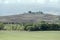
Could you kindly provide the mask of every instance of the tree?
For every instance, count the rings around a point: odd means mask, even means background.
[[[43,12],[39,12],[42,14],[43,14]]]
[[[0,22],[0,30],[3,30],[4,28],[4,24]]]
[[[31,31],[32,30],[32,26],[27,26],[26,29],[27,31]]]
[[[30,11],[28,11],[28,13],[33,13]]]

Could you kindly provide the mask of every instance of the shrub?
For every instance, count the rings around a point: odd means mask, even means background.
[[[0,22],[0,30],[3,30],[4,28],[4,24]]]

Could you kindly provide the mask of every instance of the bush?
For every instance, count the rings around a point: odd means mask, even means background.
[[[3,30],[4,28],[4,24],[2,23],[0,23],[0,30]]]
[[[60,24],[49,24],[44,21],[42,21],[38,23],[25,23],[24,25],[22,24],[6,24],[0,23],[0,30],[20,30],[23,31],[21,30],[30,31],[42,31],[55,30],[60,30]]]

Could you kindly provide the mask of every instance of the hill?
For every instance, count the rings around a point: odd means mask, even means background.
[[[33,22],[34,23],[42,21],[45,21],[49,23],[59,23],[60,21],[60,16],[48,14],[47,14],[42,13],[41,15],[41,12],[35,12],[31,13],[26,13],[17,15],[5,16],[0,16],[0,22],[9,23],[13,23],[11,22],[16,23],[29,23]]]

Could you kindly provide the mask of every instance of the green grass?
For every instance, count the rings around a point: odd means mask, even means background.
[[[46,31],[34,32],[22,32],[14,31],[16,32],[10,31],[12,32],[6,31],[7,32],[3,31],[0,31],[0,40],[60,40],[60,31]]]

